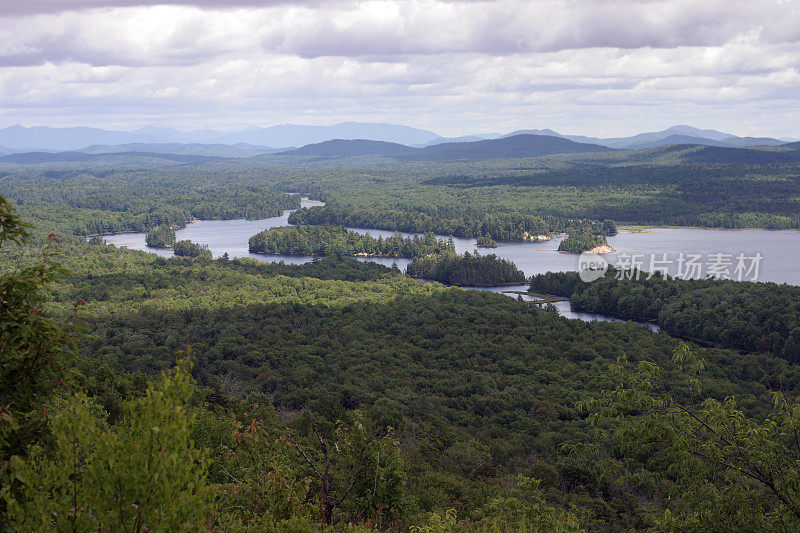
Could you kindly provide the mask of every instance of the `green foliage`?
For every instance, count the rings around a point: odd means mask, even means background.
[[[455,509],[448,509],[442,516],[437,513],[433,513],[425,525],[418,526],[414,526],[410,529],[411,533],[454,533],[458,531],[457,526],[457,513]]]
[[[55,321],[46,311],[46,298],[50,287],[64,275],[65,271],[57,261],[55,245],[60,241],[57,235],[51,235],[39,254],[3,268],[0,278],[0,461],[5,461],[12,453],[21,453],[27,445],[41,434],[41,424],[45,408],[51,396],[69,378],[69,368],[74,362],[76,337],[73,326],[80,303],[69,302],[64,322]],[[11,243],[26,245],[29,241],[28,227],[14,214],[14,210],[4,197],[0,197],[0,245]]]
[[[107,314],[101,310],[108,300],[87,306],[95,337],[86,341],[85,352],[105,357],[119,369],[148,371],[170,365],[172,352],[188,341],[200,352],[195,369],[198,382],[237,399],[252,394],[268,396],[285,421],[310,408],[331,451],[336,420],[347,421],[351,411],[362,410],[368,427],[395,427],[407,473],[408,523],[416,523],[417,513],[441,512],[454,507],[467,525],[495,517],[484,507],[495,498],[513,498],[518,474],[542,479],[541,494],[548,506],[572,509],[587,530],[645,528],[653,523],[646,510],[661,505],[656,496],[665,490],[659,466],[621,461],[611,445],[597,440],[576,404],[614,386],[609,367],[620,356],[668,364],[676,341],[633,324],[572,322],[502,295],[424,284],[396,275],[370,282],[337,282],[295,277],[267,277],[272,267],[237,261],[214,261],[204,265],[178,259],[127,268],[142,270],[141,277],[131,276],[132,287],[151,279],[172,288],[145,301],[133,290]],[[780,383],[794,392],[800,382],[797,369],[773,358],[713,350],[704,352],[712,376],[704,382],[717,399],[732,395],[748,399],[747,409],[760,415],[770,390]],[[320,453],[306,424],[294,423],[292,435],[307,453]],[[298,482],[313,475],[296,454],[282,476]],[[197,291],[201,281],[216,288],[213,299],[182,299],[180,284]],[[128,278],[93,279],[77,280],[82,288],[100,291],[109,283],[124,287]],[[277,299],[260,288],[275,283],[288,287]],[[286,452],[265,445],[265,463]],[[242,473],[228,463],[223,465],[237,479],[246,483]],[[573,444],[579,451],[575,455],[562,453],[563,444]],[[217,483],[232,483],[221,470],[215,474]],[[310,486],[312,500],[319,490],[316,482]],[[228,283],[228,267],[236,274]],[[204,417],[204,427],[216,425]],[[268,426],[276,439],[282,434]],[[320,455],[311,458],[319,466]]]
[[[187,412],[186,405],[195,390],[187,362],[182,362],[173,371],[164,374],[160,382],[149,387],[145,396],[127,403],[121,422],[106,428],[92,401],[81,393],[74,395],[49,420],[54,442],[52,448],[32,446],[26,459],[12,458],[11,473],[22,485],[18,499],[4,490],[11,522],[16,531],[69,530],[158,531],[203,530],[209,525],[212,514],[214,494],[206,482],[208,459],[203,451],[194,448],[190,440],[193,416]]]
[[[211,527],[232,531],[316,531],[328,520],[342,530],[405,529],[415,523],[431,531],[632,530],[662,526],[678,530],[795,529],[797,404],[799,369],[777,358],[715,349],[702,350],[703,365],[672,338],[632,324],[580,323],[499,295],[419,283],[385,267],[334,257],[300,266],[262,264],[252,260],[193,261],[76,242],[62,245],[72,275],[38,293],[51,315],[68,321],[76,298],[84,298],[92,337],[84,340],[77,381],[87,392],[63,400],[41,389],[21,411],[48,413],[47,437],[12,462],[17,481],[3,489],[16,529],[51,529],[85,520],[90,529],[116,529],[117,507],[146,516],[139,524],[158,530]],[[751,221],[768,214],[794,222],[793,179],[787,167],[740,169],[677,168],[634,165],[612,152],[605,155],[461,164],[343,163],[334,169],[328,162],[287,163],[265,160],[168,168],[157,180],[153,171],[92,168],[88,174],[30,175],[14,170],[0,185],[31,202],[23,208],[46,225],[82,232],[93,219],[98,226],[121,227],[165,213],[193,217],[205,186],[217,200],[215,214],[243,212],[242,202],[273,189],[312,192],[343,213],[358,213],[363,222],[379,220],[461,227],[487,238],[502,238],[530,222],[529,230],[575,227],[588,234],[610,233],[617,214],[639,219],[700,220],[714,196],[728,190],[720,205]],[[670,302],[679,300],[674,323],[696,328],[703,318],[710,339],[768,342],[772,354],[793,354],[800,344],[792,290],[701,282],[692,286],[617,284],[602,279],[596,298],[606,306],[658,318]],[[163,383],[185,378],[184,384],[152,385],[143,399],[141,373],[172,367],[176,351],[188,341],[198,348],[196,376],[203,389],[194,391],[182,366]],[[165,486],[153,486],[144,457],[149,438],[164,450]],[[615,372],[627,373],[627,363],[613,364],[620,356],[639,365],[639,376],[616,388]],[[552,277],[553,289],[578,293],[579,279]],[[146,184],[154,195],[136,201],[132,184]],[[128,183],[107,197],[96,184]],[[700,312],[710,301],[725,327]],[[27,255],[15,251],[0,258],[4,267]],[[739,203],[744,190],[753,200],[746,215]],[[590,406],[601,414],[589,419],[579,405]],[[778,402],[769,405],[770,391],[782,389]],[[227,176],[228,193],[217,187],[219,176]],[[67,203],[47,199],[66,192]],[[273,206],[297,200],[283,195]],[[708,179],[692,188],[699,172]],[[756,296],[753,308],[741,301]]]
[[[656,364],[640,362],[636,370],[630,370],[624,358],[616,369],[623,382],[616,388],[606,392],[602,399],[585,403],[599,423],[608,418],[617,429],[611,437],[625,446],[625,452],[666,472],[670,479],[663,510],[655,512],[656,520],[662,527],[677,530],[709,530],[792,531],[800,527],[800,437],[800,401],[783,391],[774,393],[770,412],[764,420],[748,416],[733,396],[720,399],[707,397],[701,387],[700,377],[705,373],[706,364],[683,345],[676,348],[671,365],[676,376],[671,378]],[[675,377],[685,381],[681,389]]]
[[[607,241],[603,236],[586,233],[572,233],[558,245],[558,252],[577,253],[577,254],[588,251],[600,246],[607,246]]]
[[[358,255],[384,257],[409,257],[450,251],[454,253],[454,246],[452,242],[436,239],[432,233],[428,233],[423,236],[403,237],[398,233],[386,239],[381,236],[377,239],[348,230],[341,226],[325,226],[280,227],[269,229],[259,233],[249,239],[249,252],[274,254],[323,256],[330,255]]]
[[[234,442],[224,450],[220,462],[227,478],[221,486],[221,512],[218,517],[218,523],[225,531],[270,526],[279,529],[280,525],[292,521],[305,520],[308,525],[319,523],[317,516],[319,507],[311,499],[310,489],[311,479],[297,472],[296,465],[291,459],[288,443],[279,437],[279,431],[254,419],[249,427],[233,432]]]
[[[145,241],[148,247],[159,248],[165,248],[170,247],[175,244],[175,234],[172,228],[167,225],[159,225],[149,230],[146,235]]]
[[[353,413],[351,422],[339,420],[330,438],[324,437],[310,413],[306,412],[307,419],[305,440],[308,444],[302,445],[299,437],[293,437],[291,433],[286,433],[286,439],[290,442],[313,482],[312,490],[321,503],[323,523],[330,525],[337,521],[351,522],[368,520],[380,528],[402,523],[408,504],[404,489],[406,478],[405,466],[400,456],[399,444],[395,439],[393,430],[388,428],[385,435],[378,440],[370,435],[359,412]]]
[[[177,256],[199,258],[205,260],[212,259],[212,255],[208,248],[208,246],[195,243],[189,240],[183,240],[173,243],[173,253]]]
[[[130,165],[120,164],[110,168],[102,163],[60,164],[5,167],[0,192],[23,208],[38,228],[43,228],[66,235],[88,235],[132,231],[146,231],[158,225],[182,227],[193,220],[249,218],[254,219],[280,215],[283,210],[299,207],[299,197],[278,192],[262,183],[243,183],[247,178],[238,178],[236,187],[218,174],[206,175],[195,167],[163,162],[150,167],[139,161]]]
[[[480,247],[489,248],[497,248],[498,244],[495,240],[490,237],[481,234],[476,237],[477,243],[476,241],[476,246]]]
[[[588,220],[572,221],[555,217],[542,217],[536,214],[509,212],[496,212],[496,208],[485,206],[473,208],[458,204],[446,208],[440,205],[427,205],[413,209],[400,209],[394,204],[366,208],[348,203],[343,206],[340,199],[335,205],[299,209],[290,215],[289,222],[293,224],[330,225],[339,225],[362,228],[373,228],[414,233],[430,232],[441,235],[451,235],[463,237],[478,237],[483,239],[513,241],[525,241],[540,235],[569,230],[586,229],[590,231],[610,231],[606,224]],[[414,200],[422,191],[413,191]],[[613,233],[617,232],[612,221]],[[425,201],[420,197],[419,202]]]
[[[72,310],[74,301],[79,298],[86,300],[86,312],[102,321],[110,314],[126,314],[142,309],[166,309],[206,310],[262,304],[297,303],[310,305],[341,306],[358,302],[381,302],[397,294],[429,294],[442,288],[409,279],[393,269],[375,265],[354,265],[357,260],[333,258],[302,266],[268,265],[250,259],[199,261],[183,258],[164,259],[150,254],[119,249],[112,246],[94,247],[83,245],[77,249],[81,255],[72,256],[66,261],[72,272],[67,283],[53,287],[50,308],[60,316],[67,316]],[[158,342],[174,351],[187,341],[171,337],[168,342]],[[135,345],[139,336],[135,335],[127,340]],[[362,280],[357,283],[342,281],[348,279]],[[155,356],[158,360],[166,357],[163,353]]]
[[[699,280],[684,280],[643,273],[620,272],[611,268],[602,279],[589,283],[582,282],[576,273],[547,273],[530,278],[530,290],[571,298],[572,309],[639,321],[654,322],[668,333],[686,339],[751,352],[768,352],[794,363],[800,362],[800,330],[796,327],[800,320],[800,287],[787,285],[707,279]]]
[[[414,258],[407,268],[407,274],[412,277],[438,281],[449,285],[468,286],[498,286],[525,283],[524,273],[517,268],[511,260],[497,258],[494,254],[481,256],[477,253],[471,254],[466,251],[462,257],[453,253],[444,253]]]
[[[474,521],[468,520],[458,521],[456,509],[449,509],[443,514],[433,513],[424,524],[410,527],[411,533],[454,533],[463,531],[468,532],[484,532],[488,533],[545,531],[555,533],[579,532],[584,531],[573,514],[548,505],[541,495],[538,480],[521,476],[515,481],[516,489],[511,493],[493,497],[482,508],[482,518]]]

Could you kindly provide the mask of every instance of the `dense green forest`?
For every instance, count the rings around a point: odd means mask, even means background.
[[[525,275],[511,261],[497,258],[494,254],[481,256],[477,253],[465,252],[463,256],[452,253],[443,253],[415,257],[407,267],[406,273],[411,277],[437,281],[448,285],[467,286],[496,286],[525,283]]]
[[[601,246],[607,246],[608,244],[604,236],[581,232],[579,233],[572,233],[568,235],[568,237],[559,243],[558,252],[576,253],[580,253],[588,251]]]
[[[569,295],[578,309],[660,323],[659,334],[632,323],[587,323],[564,319],[548,309],[500,295],[416,281],[394,269],[345,257],[351,236],[344,230],[302,226],[281,232],[320,232],[320,242],[334,246],[329,257],[303,265],[266,264],[250,259],[163,257],[83,240],[84,235],[177,226],[202,218],[261,218],[299,207],[299,193],[328,202],[327,207],[298,211],[293,220],[511,240],[573,229],[599,236],[615,232],[615,223],[708,225],[718,227],[799,227],[800,167],[790,161],[737,163],[727,151],[668,149],[469,162],[403,162],[367,157],[334,161],[290,156],[196,163],[105,161],[32,165],[0,164],[0,192],[20,206],[0,205],[0,371],[1,523],[11,530],[74,530],[361,531],[796,530],[800,525],[796,429],[800,423],[796,287],[736,282],[604,279],[585,286],[575,275],[547,275],[531,280],[535,292]],[[412,253],[425,257],[424,246],[451,248],[428,235],[412,240]],[[383,239],[398,256],[407,241]]]
[[[134,231],[145,232],[160,224],[181,228],[194,219],[229,219],[242,218],[255,219],[281,215],[283,210],[299,207],[299,196],[279,193],[268,185],[242,184],[231,187],[210,175],[201,175],[183,165],[166,164],[144,169],[141,165],[108,168],[103,165],[32,165],[21,168],[17,165],[5,165],[0,170],[0,193],[19,206],[24,214],[37,223],[37,227],[55,226],[60,234],[87,235]]]
[[[354,209],[332,206],[316,207],[299,209],[290,215],[289,222],[293,224],[329,224],[363,228],[373,228],[414,233],[432,232],[441,235],[450,235],[462,237],[482,237],[494,240],[515,241],[535,240],[539,237],[548,238],[550,233],[580,230],[612,235],[617,233],[614,221],[568,220],[551,217],[543,218],[537,215],[508,212],[491,213],[469,212],[455,210],[450,213],[442,208],[428,212],[370,209]]]
[[[530,290],[571,298],[572,309],[609,315],[631,320],[654,322],[667,332],[679,337],[750,352],[768,352],[794,363],[800,362],[800,288],[796,286],[723,280],[681,280],[657,275],[631,275],[619,276],[620,272],[612,268],[600,280],[589,283],[582,282],[577,273],[546,273],[530,278]]]
[[[499,240],[521,240],[526,230],[530,235],[588,228],[588,233],[613,234],[612,227],[603,227],[599,221],[611,220],[622,224],[784,229],[800,227],[800,165],[787,159],[739,161],[728,148],[673,146],[645,150],[556,155],[525,159],[502,159],[474,162],[401,162],[379,157],[337,158],[270,156],[233,160],[187,163],[153,160],[147,163],[122,157],[105,161],[27,165],[0,163],[0,191],[41,227],[56,223],[63,233],[85,235],[123,231],[145,231],[161,223],[181,227],[192,219],[259,218],[278,215],[283,209],[298,208],[298,197],[278,191],[303,193],[328,202],[326,209],[295,214],[296,222],[306,224],[329,223],[360,227],[471,237],[482,235]]]
[[[251,237],[249,241],[250,252],[290,255],[311,255],[315,256],[338,255],[359,255],[381,257],[404,257],[408,258],[424,255],[456,251],[452,242],[438,239],[430,232],[422,236],[403,237],[398,233],[385,239],[381,235],[376,239],[368,235],[364,235],[348,230],[342,226],[319,226],[281,227],[268,229]]]
[[[771,414],[769,392],[781,383],[788,394],[797,394],[800,373],[782,360],[715,349],[697,349],[705,361],[702,398],[683,384],[684,364],[672,354],[681,346],[672,338],[635,325],[570,321],[532,305],[499,295],[416,282],[389,268],[335,257],[300,266],[262,264],[248,259],[199,262],[181,258],[166,259],[104,245],[75,244],[63,247],[63,260],[73,273],[41,293],[56,323],[68,322],[78,298],[86,337],[77,337],[74,381],[60,385],[57,402],[42,392],[37,397],[52,414],[43,429],[53,437],[22,454],[31,435],[20,433],[12,467],[20,480],[7,499],[10,520],[20,528],[39,529],[44,510],[61,504],[69,524],[69,486],[86,502],[75,518],[90,524],[100,516],[111,529],[127,522],[114,508],[153,492],[142,512],[145,521],[194,520],[226,531],[308,529],[324,523],[399,530],[451,523],[450,530],[554,530],[643,529],[659,524],[686,527],[699,517],[708,521],[733,510],[738,502],[723,495],[740,492],[754,503],[751,511],[730,519],[739,526],[781,512],[783,504],[760,485],[730,477],[714,480],[713,473],[693,467],[691,480],[662,475],[688,457],[677,454],[641,462],[639,447],[616,451],[620,428],[636,428],[637,415],[626,415],[625,425],[605,411],[627,407],[603,393],[627,384],[615,372],[634,380],[639,365],[650,362],[666,369],[660,380],[675,400],[701,409],[698,398],[723,400],[732,395],[742,398],[743,415],[758,421]],[[159,424],[158,450],[171,483],[153,486],[146,467],[148,424]],[[324,463],[324,448],[337,451],[338,472],[327,477],[317,466]],[[82,476],[77,486],[68,458],[74,449],[80,454]],[[687,484],[714,481],[721,492],[686,491]],[[127,488],[114,494],[105,491],[117,483]],[[193,367],[178,361],[190,354]],[[165,377],[147,383],[161,369]]]

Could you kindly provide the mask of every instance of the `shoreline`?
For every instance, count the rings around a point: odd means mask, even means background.
[[[308,254],[307,253],[301,254],[295,254],[279,252],[267,252],[253,251],[248,249],[249,253],[264,255],[296,257],[330,257],[335,254],[320,255]],[[368,254],[364,252],[360,252],[356,254],[340,254],[344,257],[358,258],[359,257],[377,258],[386,259],[406,259],[410,260],[414,259],[410,257],[398,256],[381,255],[373,254]]]
[[[617,251],[609,245],[607,244],[605,245],[601,245],[585,251],[581,252],[575,252],[560,250],[553,250],[557,253],[575,255],[580,255],[586,253],[590,254],[603,255],[613,253]]]
[[[734,228],[725,228],[701,226],[662,225],[617,225],[618,231],[626,231],[632,233],[652,233],[644,230],[669,229],[706,230],[711,231],[723,231],[727,232],[746,231],[762,231],[779,232],[800,233],[800,228],[771,229],[760,227]]]

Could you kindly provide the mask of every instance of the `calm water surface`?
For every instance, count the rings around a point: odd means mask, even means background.
[[[612,265],[629,264],[635,258],[642,263],[642,269],[647,271],[653,257],[662,263],[673,276],[677,273],[679,255],[701,255],[700,265],[706,267],[715,254],[726,254],[731,264],[729,270],[733,275],[737,256],[742,253],[748,260],[758,254],[763,256],[759,263],[757,280],[800,285],[800,232],[756,230],[709,230],[686,228],[654,228],[639,232],[624,231],[606,240],[616,252],[602,256]],[[481,254],[493,253],[499,257],[512,260],[527,276],[553,271],[577,271],[578,256],[557,252],[558,244],[566,237],[562,235],[548,241],[526,243],[514,242],[501,242],[499,247],[494,249],[478,249]],[[457,253],[476,250],[476,239],[453,238]],[[375,237],[393,235],[390,231],[349,228],[363,234],[368,233]],[[399,268],[403,269],[410,260],[396,259]],[[395,260],[384,258],[381,262],[390,266]]]
[[[709,256],[719,253],[728,254],[735,265],[735,256],[742,254],[749,258],[759,254],[763,257],[759,263],[758,280],[800,285],[800,232],[755,230],[739,230],[735,231],[682,228],[654,228],[639,232],[623,231],[607,240],[616,252],[603,256],[609,263],[619,265],[630,261],[634,255],[642,262],[642,269],[647,270],[652,256],[659,260],[667,259],[665,265],[671,274],[676,274],[678,254],[702,255],[701,263],[706,266]],[[251,254],[248,250],[248,241],[251,236],[265,229],[288,225],[288,217],[292,210],[286,210],[281,216],[258,220],[227,220],[197,221],[175,232],[177,240],[191,240],[208,246],[215,258],[227,253],[230,258],[251,257],[261,261],[297,264],[308,262],[312,257]],[[477,249],[483,254],[493,253],[499,257],[512,260],[527,276],[553,271],[576,271],[578,259],[576,255],[557,253],[557,248],[564,236],[558,236],[552,240],[532,243],[502,242],[496,249]],[[155,249],[145,246],[145,233],[122,233],[102,237],[107,243],[150,252],[166,257],[173,256],[171,250]],[[568,301],[555,304],[563,316],[585,320],[611,320],[607,316],[571,312]],[[358,258],[391,266],[395,264],[404,271],[410,260],[401,258]],[[476,250],[476,240],[467,238],[453,238],[458,253]],[[360,233],[386,237],[393,235],[392,231],[349,228]],[[522,285],[515,287],[480,288],[494,292],[526,289]],[[302,207],[321,206],[325,203],[302,198]]]
[[[245,257],[252,257],[259,260],[273,262],[283,261],[288,264],[300,264],[310,261],[309,257],[251,254],[248,249],[249,238],[255,234],[266,229],[288,225],[288,217],[293,210],[285,210],[281,216],[258,220],[215,220],[197,221],[175,231],[176,240],[190,240],[194,242],[207,245],[215,258],[227,253],[230,258]],[[138,250],[144,250],[165,257],[173,257],[171,249],[157,249],[148,247],[145,242],[146,233],[122,233],[102,236],[106,243]],[[301,203],[303,207],[321,206],[325,203],[302,198]]]

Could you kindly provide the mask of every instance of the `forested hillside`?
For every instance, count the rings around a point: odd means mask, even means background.
[[[488,236],[496,240],[513,241],[537,240],[539,238],[549,238],[550,234],[571,231],[586,231],[612,235],[617,231],[613,221],[569,220],[556,217],[542,217],[532,214],[522,214],[510,212],[488,213],[465,213],[464,211],[440,209],[429,212],[370,209],[361,209],[351,210],[345,207],[327,206],[320,206],[309,208],[303,208],[290,215],[289,222],[293,224],[309,224],[314,225],[329,224],[363,228],[374,228],[415,233],[432,232],[436,234],[464,237]]]
[[[800,167],[787,155],[798,151],[790,147],[736,149],[695,146],[672,146],[643,150],[551,155],[532,158],[490,160],[479,163],[457,161],[399,162],[381,157],[335,158],[270,156],[184,165],[164,160],[125,160],[29,165],[0,164],[0,191],[37,219],[72,218],[74,230],[86,234],[116,231],[142,231],[160,223],[183,225],[190,219],[261,218],[278,214],[280,209],[299,207],[295,199],[274,195],[278,191],[300,192],[327,201],[331,211],[316,216],[326,223],[478,237],[484,224],[495,240],[519,240],[528,230],[563,232],[570,230],[570,220],[601,221],[609,219],[619,224],[672,225],[735,228],[750,227],[776,229],[800,227],[798,198]],[[768,161],[749,161],[742,150],[774,158]],[[306,215],[303,223],[317,223]]]
[[[344,159],[336,163],[283,156],[192,164],[69,164],[1,167],[0,190],[20,206],[15,212],[4,202],[1,230],[3,371],[2,457],[16,481],[4,481],[3,520],[16,530],[68,529],[73,522],[90,529],[123,530],[138,520],[197,530],[459,531],[698,530],[724,524],[723,530],[793,530],[798,525],[794,428],[800,375],[795,364],[795,287],[707,281],[596,282],[585,288],[571,275],[533,279],[535,291],[568,295],[583,309],[661,323],[660,334],[632,323],[587,323],[561,318],[550,309],[498,295],[418,281],[395,270],[338,256],[348,253],[379,253],[342,228],[318,227],[318,222],[521,240],[577,228],[592,236],[615,233],[617,222],[717,221],[718,225],[796,225],[797,172],[793,165],[684,165],[685,150],[627,154],[616,152],[471,163]],[[300,193],[328,202],[325,207],[297,211],[292,220],[303,225],[271,231],[275,235],[316,234],[315,242],[287,239],[299,252],[331,255],[306,265],[263,264],[251,259],[210,259],[199,243],[174,242],[188,257],[164,258],[84,240],[86,234],[180,226],[198,218],[268,217],[299,206]],[[449,245],[430,236],[381,240],[399,255],[405,246],[442,281],[518,280],[516,269],[473,254],[449,263],[427,253]],[[147,463],[149,441],[158,448],[160,484]],[[324,472],[325,457],[340,467]],[[25,231],[16,214],[35,225]],[[672,335],[698,342],[688,347]],[[68,495],[84,498],[76,507]]]
[[[14,497],[10,518],[17,523],[45,502],[46,487],[68,482],[71,470],[59,467],[58,454],[69,454],[65,428],[82,420],[93,440],[82,441],[83,470],[112,481],[138,473],[134,465],[107,471],[98,457],[137,460],[146,450],[138,420],[159,420],[170,406],[185,405],[185,416],[163,423],[165,453],[176,455],[167,470],[174,482],[156,491],[159,508],[212,521],[225,530],[351,522],[401,531],[448,517],[458,531],[490,527],[556,530],[646,528],[663,521],[662,510],[672,508],[671,524],[694,516],[682,507],[714,503],[706,514],[728,510],[735,502],[696,492],[690,501],[671,499],[687,486],[662,475],[666,467],[613,452],[618,437],[605,432],[619,422],[603,421],[594,429],[579,402],[596,402],[601,413],[605,390],[613,390],[619,382],[612,371],[620,356],[627,372],[648,361],[670,370],[662,379],[676,399],[697,400],[680,382],[682,364],[672,358],[678,341],[633,324],[586,323],[566,320],[529,304],[498,295],[416,282],[386,267],[332,258],[302,266],[268,265],[249,260],[165,259],[102,245],[60,245],[72,275],[50,289],[49,311],[58,323],[70,316],[75,300],[83,300],[80,316],[91,336],[79,339],[77,380],[86,395],[71,396],[72,384],[61,390],[70,410],[57,409],[50,431],[65,444],[15,460],[14,469],[27,480],[26,491]],[[742,397],[746,415],[759,419],[770,411],[769,391],[780,384],[792,395],[800,385],[799,372],[779,359],[699,348],[708,369],[702,379],[704,398]],[[316,432],[330,450],[336,444],[348,469],[323,482],[314,471],[323,454]],[[756,486],[730,479],[718,483],[758,499],[753,512],[778,512],[781,505]],[[126,491],[109,499],[87,499],[87,509],[116,525],[123,521],[107,507],[139,493]],[[319,505],[329,489],[339,495],[329,514]],[[178,364],[177,369],[149,386],[145,377]],[[179,358],[187,355],[184,347],[191,344],[192,378]],[[87,479],[78,486],[87,497],[100,487]],[[175,500],[190,478],[198,490]],[[154,487],[144,478],[135,485],[145,492]],[[38,472],[53,472],[48,485]]]
[[[278,192],[266,185],[256,186],[241,184],[236,187],[230,187],[208,175],[198,176],[184,167],[158,165],[156,170],[136,165],[132,167],[96,167],[90,170],[59,166],[51,168],[26,167],[24,171],[13,170],[4,174],[1,169],[0,193],[14,202],[42,228],[50,225],[54,231],[68,235],[86,235],[133,231],[147,231],[158,225],[181,227],[196,219],[262,218],[280,215],[283,210],[299,207],[299,197]]]
[[[342,226],[314,226],[284,227],[269,229],[252,236],[249,240],[249,251],[256,253],[323,256],[332,255],[354,255],[384,257],[403,257],[407,258],[455,251],[452,241],[437,239],[431,232],[421,236],[403,237],[397,233],[385,239],[381,236],[375,238],[348,230]]]
[[[530,290],[570,298],[573,309],[609,315],[631,320],[654,322],[670,333],[679,337],[751,352],[770,352],[793,363],[800,363],[800,288],[795,286],[724,280],[681,280],[643,274],[639,277],[632,275],[619,276],[619,271],[610,269],[602,279],[589,283],[582,282],[576,273],[550,273],[534,276],[530,281]]]

